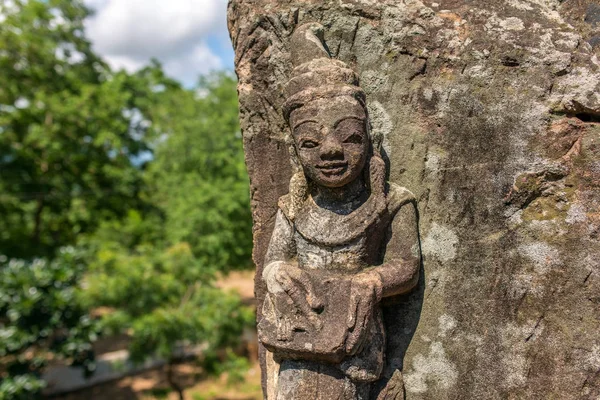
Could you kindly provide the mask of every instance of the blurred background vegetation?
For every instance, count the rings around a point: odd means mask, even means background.
[[[96,368],[93,344],[100,336],[126,335],[131,359],[138,362],[157,356],[167,360],[167,367],[177,363],[180,346],[202,345],[204,369],[220,371],[219,365],[242,364],[234,352],[244,329],[253,325],[253,313],[235,294],[218,289],[214,281],[229,271],[251,268],[251,222],[249,192],[239,129],[235,78],[224,72],[201,78],[196,86],[190,89],[165,76],[158,61],[135,73],[113,70],[93,51],[82,24],[89,11],[76,0],[14,0],[8,8],[0,1],[2,16],[0,27],[0,399],[34,399],[44,392],[43,370],[54,363],[61,362],[82,366],[91,375]],[[180,391],[176,382],[172,382],[173,390]]]

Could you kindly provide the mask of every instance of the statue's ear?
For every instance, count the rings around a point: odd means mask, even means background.
[[[292,221],[294,221],[295,217],[302,206],[308,197],[309,188],[308,187],[308,182],[304,173],[302,170],[300,170],[293,174],[290,180],[289,189],[289,205],[287,209],[288,211],[286,216]]]
[[[365,105],[365,111],[367,115],[367,127],[368,135],[370,139],[372,146],[372,152],[375,154],[380,155],[383,141],[383,134],[379,131],[374,131],[369,115],[367,107]]]
[[[376,195],[385,193],[385,189],[386,167],[384,160],[380,156],[378,151],[374,151],[370,158],[369,163],[366,169],[368,172],[368,180],[371,193]]]

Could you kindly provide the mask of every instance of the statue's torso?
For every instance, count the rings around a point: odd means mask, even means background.
[[[267,297],[263,311],[264,318],[258,329],[263,329],[261,337],[266,346],[284,359],[303,360],[322,360],[328,363],[333,362],[352,380],[365,382],[377,380],[380,375],[384,360],[385,336],[381,311],[377,308],[366,325],[370,341],[355,355],[346,355],[336,344],[344,341],[349,303],[350,282],[353,276],[365,269],[382,264],[391,221],[396,213],[413,196],[405,189],[393,186],[387,194],[370,197],[353,211],[345,214],[322,208],[309,198],[294,219],[290,218],[285,197],[280,202],[280,208],[290,228],[295,253],[294,258],[300,268],[310,272],[316,292],[327,296],[325,310],[318,317],[327,328],[294,332],[290,337],[282,341],[276,340],[274,333],[278,324],[277,318],[294,316],[294,311],[278,312],[275,298]]]
[[[386,234],[389,223],[389,215],[386,198],[372,196],[355,210],[348,214],[341,214],[318,206],[309,198],[293,224],[294,228],[294,238],[298,263],[301,268],[324,270],[334,273],[347,274],[353,274],[371,266],[381,264]]]

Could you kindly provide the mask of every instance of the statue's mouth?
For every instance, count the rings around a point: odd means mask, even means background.
[[[331,162],[333,163],[328,163],[319,165],[316,167],[320,170],[326,175],[338,175],[342,173],[346,170],[347,166],[347,162]]]

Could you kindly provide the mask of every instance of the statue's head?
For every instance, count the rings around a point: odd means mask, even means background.
[[[317,185],[328,187],[342,187],[359,178],[363,172],[371,147],[368,131],[368,119],[363,105],[351,96],[340,96],[332,98],[321,98],[315,99],[292,111],[289,118],[289,123],[297,156],[306,176]]]
[[[364,91],[359,87],[357,74],[344,63],[331,58],[323,43],[323,27],[315,22],[298,27],[291,38],[292,58],[294,68],[285,88],[286,101],[284,105],[284,115],[290,127],[292,148],[291,153],[300,170],[292,180],[301,181],[299,173],[314,184],[331,188],[342,187],[362,177],[372,191],[381,191],[384,183],[385,167],[372,141]],[[373,187],[376,180],[377,188]]]

